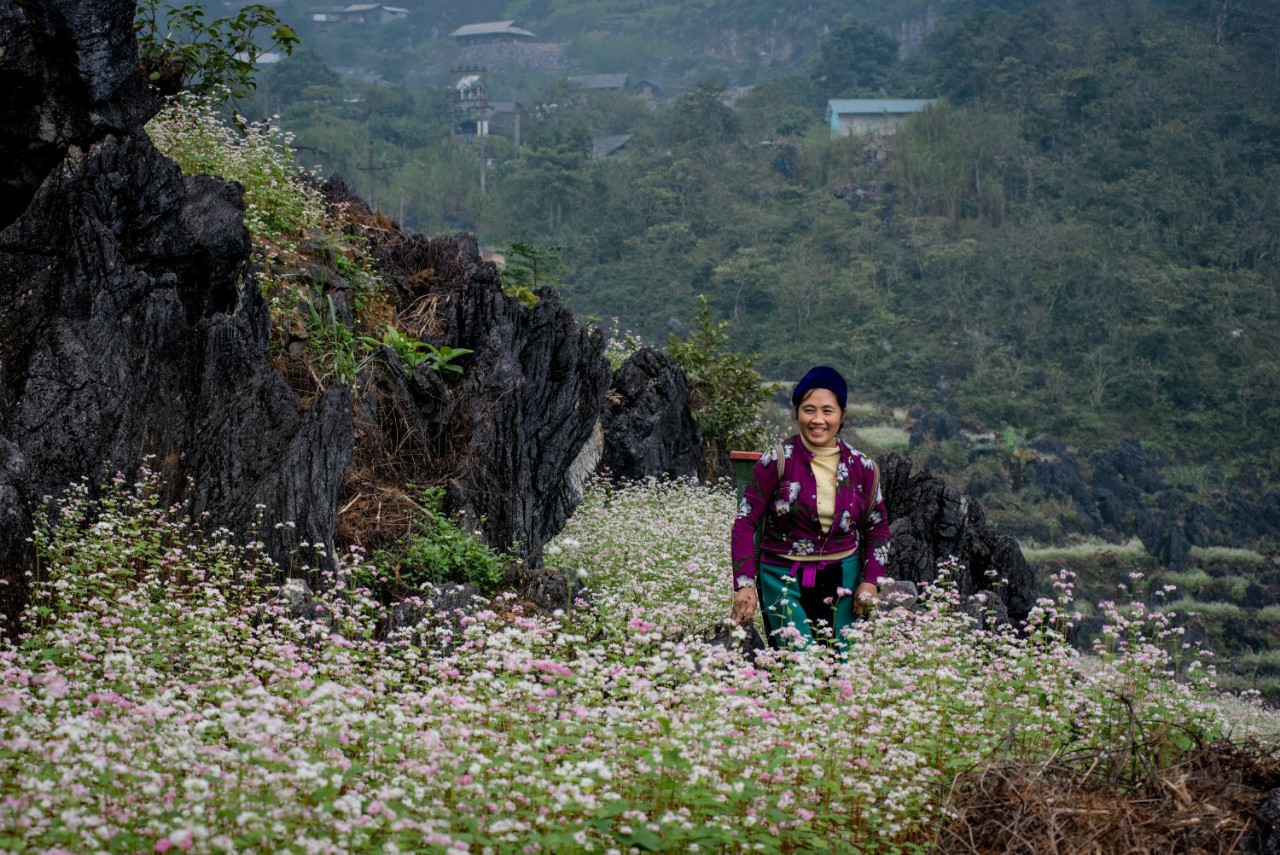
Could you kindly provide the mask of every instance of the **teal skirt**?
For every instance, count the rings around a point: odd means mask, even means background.
[[[852,555],[839,561],[828,564],[817,571],[811,587],[802,587],[807,562],[798,562],[790,568],[761,562],[759,576],[762,613],[772,647],[801,648],[817,642],[828,643],[834,642],[847,653],[850,646],[843,632],[854,623],[854,594],[861,580],[860,556]]]

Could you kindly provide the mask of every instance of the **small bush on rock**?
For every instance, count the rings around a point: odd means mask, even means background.
[[[425,583],[466,582],[490,593],[503,579],[510,556],[492,549],[475,533],[464,530],[458,521],[444,513],[444,487],[425,487],[412,490],[421,512],[413,524],[413,531],[390,549],[376,551],[373,555],[376,577],[371,579],[402,595],[418,589]]]
[[[246,125],[242,133],[222,122],[214,98],[184,93],[166,101],[161,110],[147,125],[148,134],[159,150],[179,164],[186,175],[208,174],[239,182],[244,188],[246,212],[244,221],[255,241],[292,246],[306,230],[317,228],[326,215],[320,193],[303,179],[291,150],[292,136],[270,123],[257,122]]]

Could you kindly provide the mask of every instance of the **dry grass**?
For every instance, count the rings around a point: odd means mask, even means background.
[[[950,853],[1126,853],[1160,855],[1173,852],[1224,853],[1255,850],[1269,831],[1256,814],[1261,796],[1280,785],[1280,757],[1273,748],[1222,741],[1194,749],[1157,768],[1140,760],[1161,750],[1159,746],[1142,746],[1138,751],[1119,747],[1111,753],[1085,757],[1056,757],[1035,767],[1014,763],[991,763],[956,778],[950,804],[956,818],[944,829],[937,849]]]
[[[446,414],[426,420],[400,395],[379,385],[357,402],[353,414],[358,439],[341,487],[335,526],[335,541],[357,543],[370,550],[387,546],[409,533],[422,510],[408,485],[427,486],[449,484],[470,465],[456,450],[466,448],[470,426]],[[486,273],[449,243],[436,243],[402,232],[385,215],[348,200],[342,220],[345,229],[365,238],[388,287],[378,295],[379,319],[413,338],[426,341],[443,333],[441,312],[454,294],[469,287],[473,275]],[[336,195],[330,201],[344,201]]]

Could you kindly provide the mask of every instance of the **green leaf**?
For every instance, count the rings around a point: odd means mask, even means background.
[[[658,851],[661,847],[661,841],[657,834],[646,827],[641,827],[636,829],[630,834],[620,840],[626,845],[636,847],[646,851]]]
[[[144,851],[148,849],[149,839],[132,832],[122,831],[112,836],[108,841],[108,850],[112,852],[129,852]]]

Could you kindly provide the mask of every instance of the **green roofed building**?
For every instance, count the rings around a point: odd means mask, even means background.
[[[828,103],[827,116],[832,137],[874,133],[891,134],[910,114],[921,111],[927,104],[931,103],[931,99],[830,99]]]

